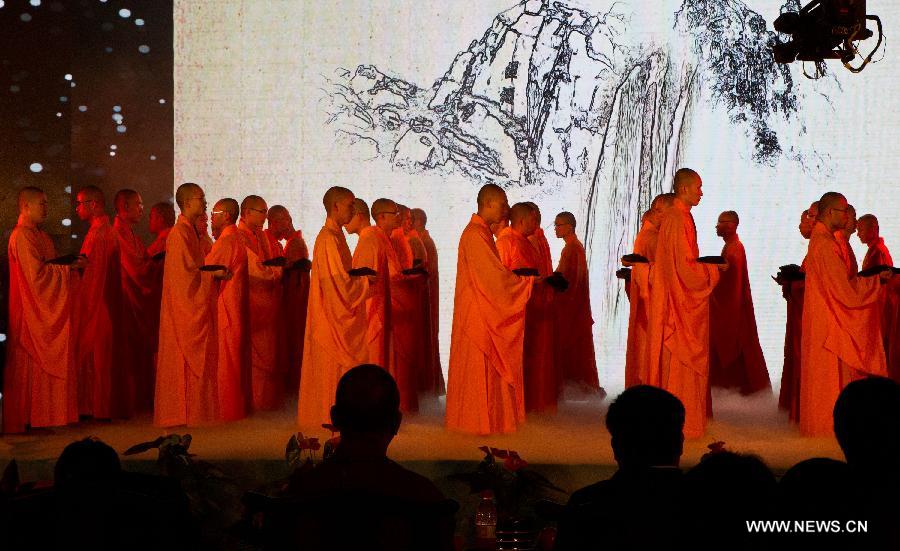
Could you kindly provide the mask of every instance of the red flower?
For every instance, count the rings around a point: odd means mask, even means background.
[[[521,459],[514,451],[505,459],[504,464],[505,468],[511,472],[515,472],[527,466],[528,464],[525,460]]]
[[[318,438],[309,438],[307,444],[308,442],[308,449],[315,451],[319,450],[321,447],[320,443]]]

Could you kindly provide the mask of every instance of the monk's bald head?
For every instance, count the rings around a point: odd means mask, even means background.
[[[734,211],[724,211],[719,215],[716,227],[716,231],[717,235],[728,241],[731,237],[735,235],[739,222],[738,214]]]
[[[507,197],[505,191],[499,186],[495,184],[485,184],[479,191],[477,198],[479,216],[489,224],[495,224],[508,216],[509,207]]]
[[[732,223],[739,226],[739,217],[736,211],[730,210],[722,212],[719,216],[719,221],[724,221]]]
[[[828,231],[832,232],[845,229],[848,221],[848,204],[846,198],[841,194],[837,192],[827,192],[820,198],[819,203],[818,221],[825,225]]]
[[[290,215],[286,207],[282,205],[274,205],[268,209],[267,216],[267,220],[271,223],[273,219],[276,220],[282,219],[290,216]]]
[[[368,205],[363,199],[359,198],[355,198],[353,204],[353,208],[355,215],[360,215],[367,219],[371,218],[370,217],[370,210]]]
[[[175,201],[182,213],[189,207],[189,203],[197,199],[198,196],[203,195],[205,196],[201,187],[195,183],[188,182],[182,184],[177,188],[175,196]]]
[[[120,214],[126,211],[130,202],[138,200],[140,196],[137,191],[130,189],[120,189],[114,197],[114,207],[117,213]]]
[[[541,220],[541,212],[539,207],[536,203],[528,201],[529,202],[524,202],[525,204],[530,206],[532,209],[536,217],[536,219],[538,223],[539,224]]]
[[[683,194],[688,186],[695,185],[697,181],[701,180],[700,175],[692,169],[688,168],[682,168],[677,170],[674,176],[673,183],[673,192],[677,195]]]
[[[869,245],[876,243],[880,236],[880,232],[878,220],[873,214],[866,214],[858,218],[857,225],[857,233],[858,237],[862,243]]]
[[[45,193],[39,188],[32,186],[28,186],[21,189],[18,194],[17,199],[19,214],[33,224],[40,224],[46,221],[48,213],[48,202]]]
[[[426,228],[427,222],[427,216],[424,210],[420,208],[415,208],[411,210],[411,214],[413,222],[414,227],[418,230],[422,230]]]
[[[347,232],[353,234],[359,234],[365,228],[371,226],[370,211],[368,204],[360,198],[355,198],[351,206],[353,213],[352,217],[348,223],[344,226]]]
[[[327,190],[323,197],[323,202],[326,212],[330,212],[339,200],[346,199],[349,197],[355,197],[352,191],[346,188],[339,186],[333,186]]]
[[[46,198],[45,193],[42,189],[34,186],[25,186],[18,192],[17,201],[19,212],[22,213],[29,204],[35,204]]]
[[[835,208],[842,209],[840,210],[846,209],[848,205],[845,196],[837,192],[827,192],[818,200],[817,211],[817,216],[819,220],[828,215],[829,211]]]
[[[555,232],[556,237],[565,239],[571,235],[574,235],[576,224],[576,219],[573,213],[567,211],[563,211],[556,215],[554,222]]]
[[[650,223],[658,229],[661,225],[663,217],[668,210],[674,205],[675,193],[670,192],[658,195],[652,200],[651,205],[647,219]]]
[[[528,218],[535,216],[535,212],[531,204],[524,202],[514,204],[510,209],[509,216],[510,224],[514,227],[519,225]]]
[[[105,209],[105,200],[103,192],[97,186],[89,185],[80,189],[76,195],[76,213],[81,221],[88,221],[101,216],[106,216]]]
[[[214,217],[214,221],[221,211],[222,218],[232,224],[237,222],[239,214],[239,204],[234,198],[223,198],[216,202],[213,209],[214,211]]]
[[[98,205],[102,207],[105,206],[105,196],[103,192],[99,187],[92,185],[82,187],[78,192],[78,195],[83,196],[87,200],[94,201]]]

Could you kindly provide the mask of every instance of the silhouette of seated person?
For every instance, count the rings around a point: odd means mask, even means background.
[[[619,468],[611,478],[581,489],[573,493],[560,518],[555,551],[593,549],[671,549],[672,538],[679,525],[678,511],[682,509],[680,494],[682,474],[678,467],[683,448],[685,412],[683,404],[669,392],[655,387],[640,385],[625,390],[610,406],[606,416],[606,424],[611,436],[611,445]]]
[[[398,387],[390,374],[376,365],[360,365],[348,371],[339,381],[331,414],[332,423],[341,433],[340,442],[334,454],[311,470],[299,472],[291,478],[287,493],[294,498],[290,509],[293,537],[298,538],[304,549],[440,550],[453,548],[455,502],[447,500],[432,482],[388,459],[386,455],[388,446],[398,431],[402,420]]]
[[[685,474],[683,483],[684,499],[682,507],[685,512],[680,541],[682,547],[693,549],[769,549],[771,545],[766,534],[748,531],[746,524],[748,520],[770,520],[776,518],[777,484],[775,477],[763,461],[756,456],[740,454],[727,451],[714,451],[703,456],[700,462]]]
[[[14,500],[5,528],[10,528],[0,540],[0,549],[156,549],[161,548],[188,549],[193,547],[186,499],[177,482],[154,476],[123,472],[117,454],[110,446],[94,438],[88,438],[68,444],[56,462],[52,490],[23,496]]]

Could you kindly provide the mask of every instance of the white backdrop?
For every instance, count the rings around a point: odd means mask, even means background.
[[[323,222],[322,193],[331,185],[344,185],[369,202],[383,196],[426,211],[439,250],[441,275],[441,345],[445,371],[447,364],[458,237],[474,209],[479,176],[459,169],[400,166],[392,151],[373,150],[370,140],[350,141],[335,122],[335,86],[354,74],[358,65],[373,65],[382,73],[428,89],[451,68],[457,55],[481,41],[499,13],[516,5],[513,0],[472,2],[437,0],[341,0],[326,2],[291,0],[175,0],[175,185],[190,180],[203,185],[209,200],[257,193],[271,204],[287,205],[311,246]],[[665,164],[693,167],[703,175],[705,197],[695,212],[701,254],[716,254],[722,246],[713,229],[719,211],[736,209],[742,218],[739,231],[746,248],[761,340],[774,385],[780,381],[785,313],[780,291],[769,278],[781,264],[801,262],[807,245],[796,230],[800,212],[827,190],[843,191],[860,214],[871,212],[880,217],[883,237],[899,252],[897,122],[898,64],[888,44],[885,60],[854,76],[831,61],[831,76],[815,82],[802,77],[797,66],[791,67],[792,87],[800,108],[790,116],[776,112],[766,118],[783,151],[762,161],[754,157],[755,143],[748,131],[708,85],[716,80],[708,66],[688,55],[692,38],[674,27],[680,2],[662,2],[649,14],[620,2],[617,40],[639,56],[657,50],[665,52],[674,68],[696,66],[699,80],[674,154]],[[540,172],[537,178],[508,173],[510,202],[532,200],[540,204],[555,259],[562,248],[551,232],[553,215],[563,209],[594,217],[595,247],[591,262],[596,343],[601,383],[615,391],[623,386],[625,318],[609,305],[625,295],[609,278],[607,258],[617,258],[618,251],[600,251],[601,232],[619,231],[628,249],[635,229],[635,209],[624,218],[602,200],[591,209],[587,202],[590,175],[562,173]],[[727,8],[754,9],[771,25],[782,0],[720,1]],[[880,15],[889,34],[900,17],[900,4],[872,1],[869,10]],[[603,132],[573,134],[586,147],[589,171],[604,138]],[[569,80],[600,78],[587,57],[585,66],[571,62]],[[598,183],[605,191],[625,187],[608,165]],[[569,1],[592,15],[605,13],[612,2]],[[557,108],[555,126],[565,125],[570,112]],[[851,242],[861,262],[865,249],[854,236]],[[518,10],[537,11],[541,3],[533,0]],[[593,99],[587,113],[604,111]],[[737,61],[735,71],[754,71]]]

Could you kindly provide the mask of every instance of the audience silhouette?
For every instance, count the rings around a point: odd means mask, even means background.
[[[663,549],[671,545],[673,535],[679,526],[679,518],[682,475],[678,467],[683,448],[685,409],[679,400],[667,391],[654,387],[641,385],[628,388],[611,404],[606,416],[606,424],[611,436],[611,443],[619,469],[610,479],[596,483],[573,493],[560,520],[555,550],[560,551],[600,548],[619,549]]]

